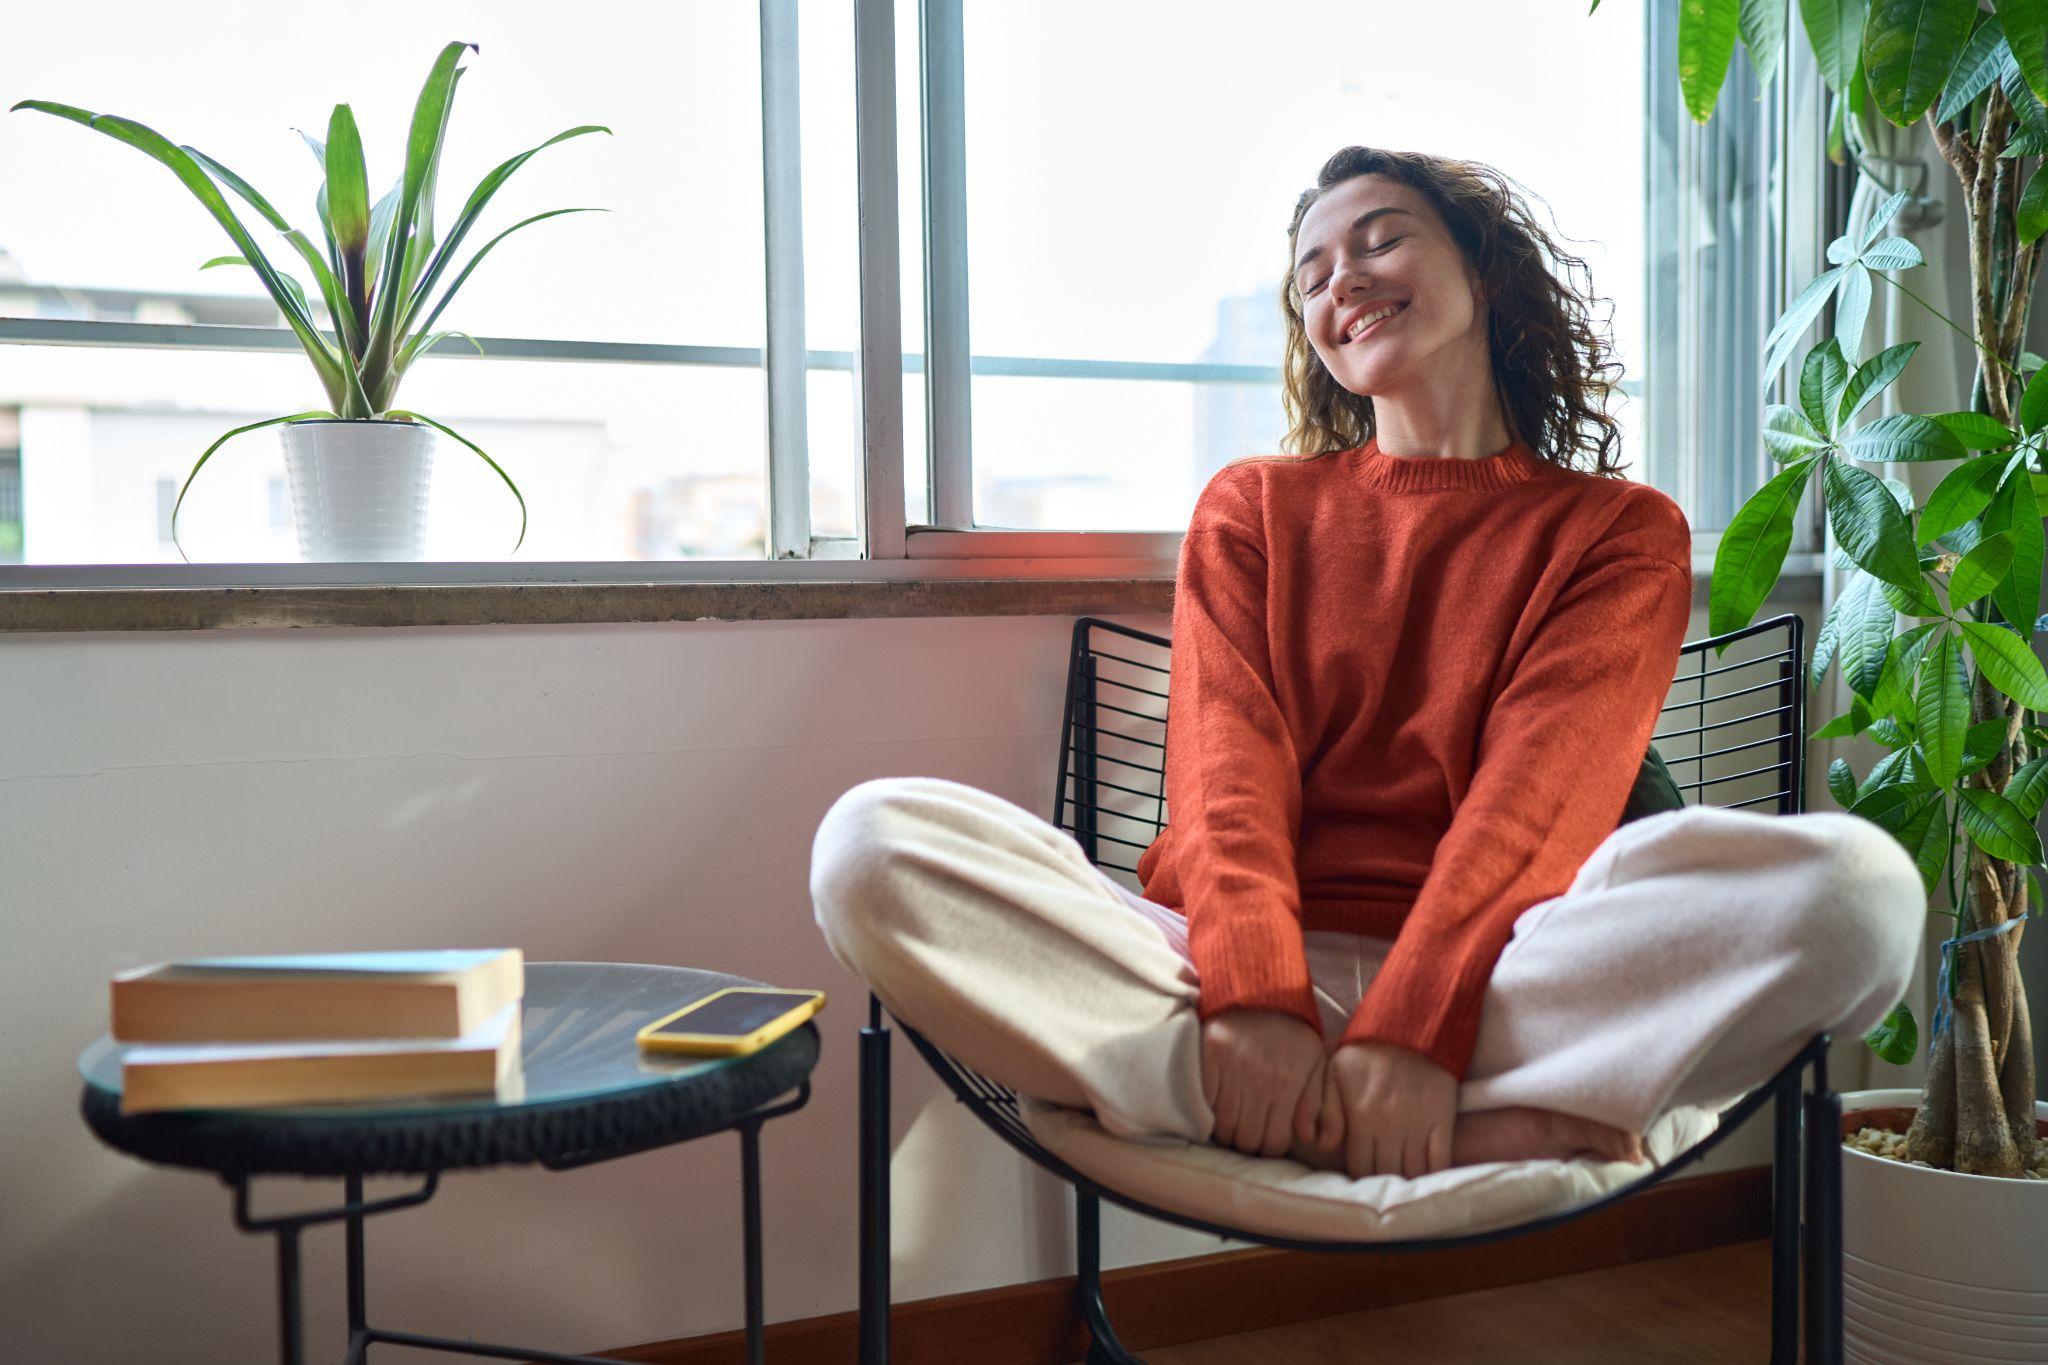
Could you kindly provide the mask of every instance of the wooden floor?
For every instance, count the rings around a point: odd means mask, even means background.
[[[1333,1362],[1400,1362],[1404,1365],[1638,1365],[1661,1362],[1758,1362],[1768,1358],[1769,1242],[1755,1241],[1493,1290],[1480,1291],[1145,1352],[1147,1365],[1329,1365]]]

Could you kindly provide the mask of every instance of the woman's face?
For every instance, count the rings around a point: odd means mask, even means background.
[[[1408,186],[1381,175],[1367,173],[1331,187],[1310,207],[1297,230],[1295,287],[1300,297],[1308,340],[1331,374],[1345,389],[1362,396],[1385,395],[1443,368],[1490,363],[1481,284],[1428,199]],[[1353,336],[1353,325],[1389,306],[1400,309]]]

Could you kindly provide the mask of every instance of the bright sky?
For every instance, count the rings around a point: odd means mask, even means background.
[[[1615,337],[1625,362],[1639,351],[1644,274],[1641,81],[1591,92],[1572,72],[1643,70],[1643,17],[1634,5],[1585,14],[1582,0],[1435,0],[1425,5],[1340,1],[966,0],[970,326],[975,353],[1186,362],[1213,344],[1222,300],[1277,287],[1292,203],[1332,151],[1358,142],[1487,161],[1525,188],[1541,223],[1589,263],[1597,294],[1615,300]],[[440,325],[497,335],[759,346],[764,338],[757,7],[742,0],[580,4],[569,23],[558,0],[384,0],[337,24],[325,10],[249,0],[207,0],[196,25],[190,8],[120,0],[96,8],[16,7],[0,57],[0,101],[36,96],[134,117],[233,166],[310,232],[317,168],[292,128],[322,133],[334,102],[349,101],[364,135],[374,195],[394,180],[412,100],[442,41],[472,39],[442,175],[442,222],[487,168],[574,123],[603,123],[615,131],[548,149],[502,191],[473,241],[540,209],[592,204],[612,211],[542,223],[505,242],[473,277]],[[0,117],[0,243],[40,282],[252,293],[244,273],[196,267],[230,245],[172,175],[134,150],[41,114]],[[976,381],[977,479],[1113,471],[1120,525],[1179,527],[1192,500],[1193,391],[1182,387]],[[858,346],[851,0],[801,0],[805,258],[809,346],[850,350]],[[906,348],[921,346],[915,0],[898,0],[897,33]],[[698,452],[676,447],[677,466],[759,467],[760,413],[690,411]],[[841,402],[812,414],[817,477],[850,487],[858,415]],[[673,421],[639,371],[633,381],[654,400],[643,425]]]

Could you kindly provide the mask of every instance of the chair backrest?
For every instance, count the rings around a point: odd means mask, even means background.
[[[1764,808],[1790,814],[1804,809],[1805,678],[1802,617],[1785,613],[1739,630],[1683,644],[1671,691],[1652,740],[1688,804]],[[1137,858],[1169,820],[1163,788],[1171,640],[1092,617],[1075,621],[1067,681],[1054,823],[1074,835],[1093,862],[1107,870],[1134,873]]]

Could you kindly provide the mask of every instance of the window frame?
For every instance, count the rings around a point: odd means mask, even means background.
[[[1173,578],[1181,537],[1178,531],[1014,530],[972,525],[971,378],[992,375],[1272,384],[1279,381],[1278,366],[1089,361],[972,354],[969,341],[962,0],[921,0],[919,18],[923,211],[925,353],[906,354],[902,340],[895,0],[848,0],[853,5],[860,337],[858,351],[811,351],[805,341],[797,0],[760,0],[766,343],[762,348],[481,337],[489,357],[583,363],[708,365],[764,369],[767,395],[765,559],[426,562],[399,564],[180,564],[0,565],[0,595],[11,589],[635,584],[964,578]],[[1781,309],[1789,279],[1805,279],[1821,259],[1825,234],[1791,234],[1788,223],[1817,223],[1823,177],[1819,81],[1810,56],[1794,41],[1774,83],[1779,162],[1775,251],[1761,265],[1763,297]],[[859,392],[861,437],[853,537],[817,537],[811,527],[806,381],[811,370],[851,370]],[[0,317],[0,343],[253,351],[292,351],[298,344],[285,328]],[[929,517],[914,521],[905,508],[904,377],[924,371]],[[1678,0],[1656,0],[1647,31],[1646,114],[1677,90],[1669,37]],[[1696,494],[1700,464],[1697,421],[1688,421],[1679,468]],[[1810,554],[1820,543],[1817,507],[1796,528],[1793,550]],[[1696,574],[1710,564],[1719,533],[1695,534]],[[465,344],[450,342],[436,358],[476,358]],[[1724,97],[1719,118],[1739,113]]]

